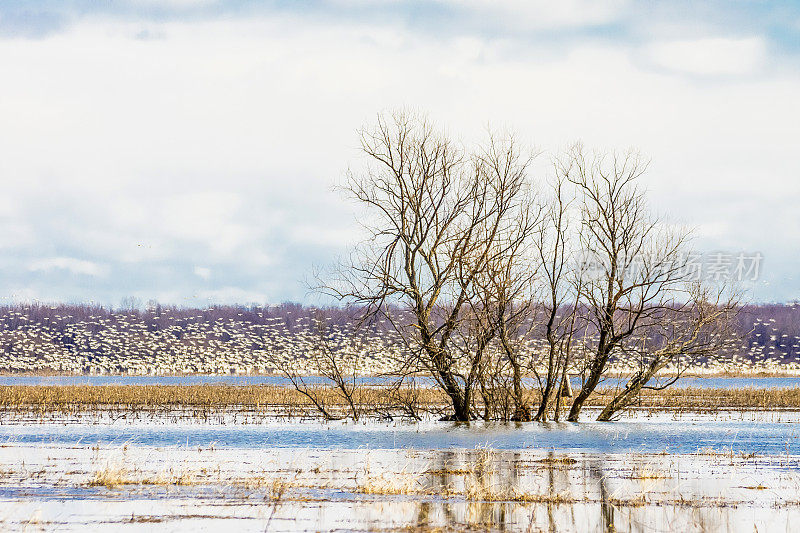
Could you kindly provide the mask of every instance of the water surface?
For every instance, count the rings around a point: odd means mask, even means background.
[[[375,422],[359,423],[300,421],[251,420],[247,423],[214,423],[182,421],[164,415],[147,420],[88,423],[85,418],[78,423],[65,420],[61,423],[10,423],[6,419],[0,426],[0,442],[70,446],[97,445],[130,445],[240,448],[244,449],[275,448],[337,449],[471,449],[482,447],[504,450],[537,450],[561,453],[577,452],[590,453],[695,453],[701,449],[765,455],[800,454],[799,430],[796,423],[755,418],[750,420],[721,417],[681,417],[675,420],[662,415],[653,419],[606,422],[555,423],[539,424],[474,423],[470,424],[446,422],[394,423]]]
[[[104,376],[75,375],[65,376],[37,376],[3,375],[0,378],[0,385],[6,386],[21,385],[190,385],[213,384],[248,385],[286,385],[290,383],[287,379],[281,376],[213,375],[170,375],[148,376],[138,375]],[[725,388],[764,388],[768,389],[800,387],[800,376],[792,377],[687,377],[679,379],[672,387]],[[360,380],[367,384],[379,384],[386,381],[382,377],[365,377]],[[601,387],[612,387],[620,384],[620,380],[610,377],[601,382]],[[326,382],[323,378],[311,376],[303,379],[310,384],[321,384]],[[580,378],[572,378],[573,386],[580,386]],[[534,379],[528,379],[529,384],[534,385]],[[421,379],[422,384],[430,381]]]

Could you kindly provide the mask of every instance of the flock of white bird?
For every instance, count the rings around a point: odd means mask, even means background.
[[[252,374],[270,374],[289,367],[300,373],[316,374],[313,355],[320,350],[320,339],[307,311],[289,311],[275,317],[270,308],[216,313],[205,310],[166,310],[158,314],[127,311],[70,314],[67,306],[38,308],[17,307],[0,309],[0,372],[109,375]],[[751,332],[742,339],[730,339],[712,359],[676,361],[667,371],[685,370],[689,365],[693,373],[704,374],[754,372],[800,374],[800,336],[780,332],[772,319],[756,319]],[[401,341],[384,323],[355,340],[347,324],[330,326],[326,334],[326,345],[335,352],[341,367],[362,374],[390,373],[405,350]],[[545,353],[545,340],[536,338],[526,341],[522,349],[535,360]],[[619,371],[637,367],[641,362],[634,357],[617,356],[613,366]]]

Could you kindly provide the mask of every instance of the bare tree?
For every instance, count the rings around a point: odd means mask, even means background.
[[[586,156],[581,145],[574,145],[563,165],[563,173],[577,190],[581,215],[579,246],[593,267],[582,281],[580,289],[581,300],[588,309],[588,321],[596,332],[586,366],[583,385],[573,400],[567,419],[576,422],[584,403],[600,382],[612,357],[639,333],[656,322],[666,310],[674,308],[685,295],[688,274],[681,264],[682,254],[687,238],[686,233],[666,227],[648,211],[643,191],[637,186],[637,181],[648,166],[637,153]]]
[[[291,342],[302,348],[293,353],[304,352],[304,359],[298,360],[289,358],[283,353],[273,353],[269,355],[271,363],[292,385],[294,389],[307,398],[325,419],[334,420],[349,418],[357,420],[367,411],[358,401],[357,397],[364,387],[363,379],[366,369],[360,356],[364,351],[363,346],[365,341],[355,328],[342,328],[328,321],[323,311],[317,309],[309,319],[308,328],[295,332]],[[341,410],[341,405],[345,406],[345,411]]]
[[[552,187],[552,193],[543,223],[539,226],[534,247],[540,265],[544,316],[544,336],[547,343],[546,366],[545,374],[543,380],[534,367],[539,384],[541,399],[538,409],[533,419],[539,421],[547,421],[554,398],[558,396],[564,386],[569,387],[567,371],[569,357],[577,315],[579,290],[572,290],[581,285],[577,271],[572,264],[571,247],[569,231],[569,212],[570,202],[565,189],[567,176],[559,162],[556,162],[556,175]]]
[[[598,417],[599,421],[608,421],[634,401],[642,389],[662,390],[674,384],[682,374],[681,364],[685,363],[684,370],[697,358],[712,357],[730,342],[733,335],[731,325],[740,307],[737,293],[726,295],[726,287],[713,290],[697,282],[690,286],[687,301],[672,308],[664,309],[644,335],[641,342],[632,342],[631,347],[640,361],[640,368],[631,375],[623,389],[607,404]],[[650,384],[666,366],[674,363],[674,373],[659,383]]]
[[[648,166],[636,153],[587,156],[579,144],[558,160],[552,197],[547,205],[535,202],[527,172],[532,156],[525,155],[512,136],[491,136],[484,149],[470,153],[435,129],[423,115],[401,112],[379,116],[375,126],[359,131],[361,147],[369,162],[364,172],[349,172],[345,190],[368,211],[364,223],[370,236],[354,254],[332,293],[364,310],[364,321],[383,316],[404,345],[405,360],[399,361],[396,375],[400,381],[420,373],[430,376],[449,398],[452,420],[470,420],[483,408],[482,417],[524,420],[557,418],[572,369],[580,369],[583,384],[573,399],[567,419],[577,420],[584,403],[593,393],[615,359],[624,364],[637,349],[642,363],[620,396],[614,399],[603,416],[613,416],[666,365],[689,354],[710,353],[713,347],[706,332],[715,327],[734,305],[717,299],[713,304],[706,292],[693,290],[683,263],[687,233],[664,224],[648,210],[643,192],[636,183]],[[525,394],[524,377],[530,372],[538,378],[541,400],[534,415]],[[644,360],[643,338],[657,330],[661,344]],[[543,332],[545,352],[540,359],[528,343],[535,332]],[[568,200],[567,184],[577,193],[574,201]],[[578,224],[571,224],[573,206],[580,216]],[[584,264],[575,263],[577,250],[583,254]]]
[[[512,134],[499,137],[490,134],[489,144],[477,157],[478,170],[492,187],[492,195],[499,207],[500,223],[498,229],[484,228],[483,232],[490,251],[482,269],[476,273],[469,301],[471,312],[491,335],[491,344],[486,348],[480,374],[480,388],[484,406],[484,418],[496,418],[529,421],[531,417],[524,391],[523,378],[528,368],[529,355],[525,345],[533,330],[535,309],[534,290],[538,267],[532,252],[533,238],[542,222],[543,208],[537,204],[527,176],[528,166],[536,154],[522,152]]]
[[[493,324],[485,319],[485,309],[475,303],[476,279],[498,255],[506,253],[508,234],[512,229],[527,182],[525,172],[527,161],[517,156],[512,142],[501,146],[493,141],[485,153],[470,157],[463,149],[437,131],[425,117],[405,112],[397,112],[390,116],[379,116],[376,127],[360,131],[361,147],[372,163],[363,174],[350,173],[346,188],[352,197],[369,209],[372,218],[366,225],[371,235],[345,272],[335,294],[365,308],[369,314],[382,313],[406,342],[413,359],[407,368],[418,368],[431,375],[451,400],[454,420],[468,420],[472,417],[474,397],[486,351],[497,333]],[[392,313],[396,305],[406,312]]]

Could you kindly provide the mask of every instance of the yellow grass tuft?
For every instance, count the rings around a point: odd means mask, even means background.
[[[102,469],[95,472],[89,483],[90,486],[102,486],[111,489],[123,485],[135,484],[138,483],[131,478],[129,470],[125,466],[114,464],[109,464]]]

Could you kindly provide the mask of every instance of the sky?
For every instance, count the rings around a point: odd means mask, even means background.
[[[621,0],[410,1],[366,0],[219,2],[211,0],[3,1],[0,12],[0,302],[89,302],[118,307],[125,298],[190,306],[320,301],[312,289],[314,272],[333,263],[360,239],[356,207],[335,190],[348,168],[359,164],[356,130],[383,112],[403,108],[423,111],[465,143],[481,138],[488,126],[510,129],[540,150],[544,162],[577,140],[596,150],[638,149],[652,161],[643,181],[654,209],[671,221],[694,228],[693,247],[703,253],[760,254],[758,279],[750,284],[747,298],[760,303],[800,300],[800,3],[785,1],[632,2]]]

